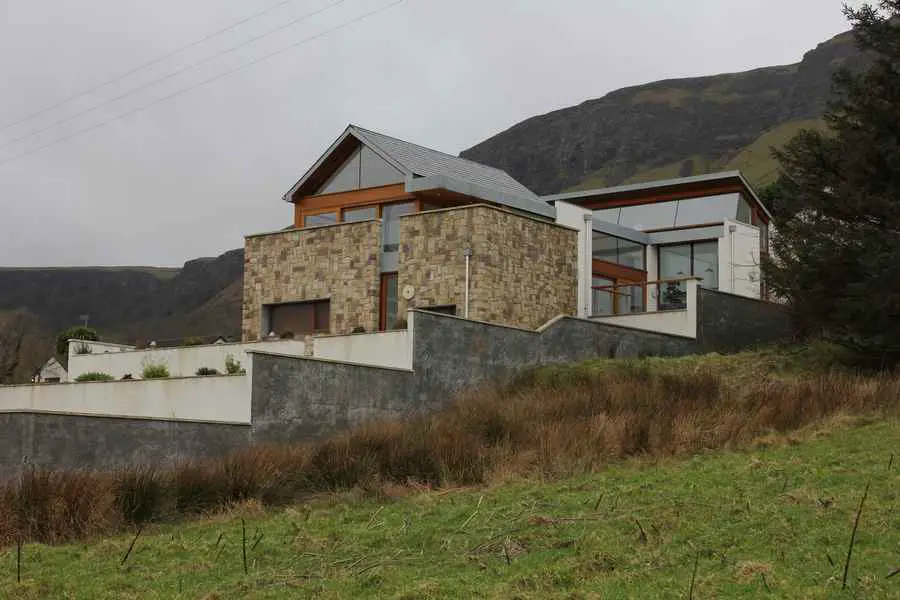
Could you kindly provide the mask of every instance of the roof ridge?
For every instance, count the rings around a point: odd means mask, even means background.
[[[505,170],[465,158],[461,156],[451,154],[413,142],[383,133],[362,127],[351,123],[349,127],[360,131],[365,134],[368,133],[378,135],[432,152],[434,152],[453,159],[462,161],[501,173],[509,177],[530,191],[537,196],[532,190],[517,180]]]

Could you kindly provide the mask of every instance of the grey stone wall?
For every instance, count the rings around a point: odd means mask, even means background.
[[[506,377],[530,366],[552,363],[574,362],[596,357],[630,357],[646,355],[684,355],[696,350],[695,340],[564,317],[538,332],[464,320],[448,316],[416,311],[413,315],[413,371],[403,371],[301,358],[254,353],[252,385],[252,436],[254,441],[279,441],[324,435],[373,419],[398,417],[436,408],[463,390],[484,381]]]
[[[181,460],[214,457],[248,444],[250,427],[243,425],[148,420],[42,413],[6,413],[0,415],[0,480],[6,479],[33,465],[55,469],[109,469],[136,464],[169,465]]]
[[[698,322],[698,350],[705,352],[730,352],[792,339],[793,330],[789,314],[782,305],[700,288]]]

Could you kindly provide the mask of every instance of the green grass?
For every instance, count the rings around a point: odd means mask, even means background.
[[[865,423],[832,421],[828,430],[802,432],[793,444],[758,442],[752,450],[709,452],[689,459],[636,459],[615,464],[599,473],[553,482],[517,479],[483,489],[405,492],[404,498],[366,497],[362,493],[325,496],[304,505],[266,512],[251,504],[199,521],[147,527],[123,568],[118,567],[134,536],[129,535],[58,547],[27,544],[23,549],[23,583],[15,584],[15,547],[0,552],[0,596],[12,598],[477,598],[687,598],[694,564],[698,559],[694,598],[900,598],[900,576],[886,580],[886,574],[900,566],[900,456],[889,471],[887,465],[900,437],[900,422],[882,420]],[[866,483],[872,483],[859,528],[847,591],[841,591],[841,573],[857,506]],[[246,520],[248,575],[242,568],[241,516]]]

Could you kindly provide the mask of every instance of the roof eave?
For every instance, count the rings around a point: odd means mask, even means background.
[[[538,200],[523,197],[453,178],[442,174],[423,177],[407,177],[405,188],[406,193],[412,193],[436,190],[445,190],[477,198],[489,202],[552,219],[556,219],[556,212],[555,208]]]

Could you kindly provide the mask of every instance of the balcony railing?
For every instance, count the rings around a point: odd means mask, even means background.
[[[688,283],[691,278],[685,279],[671,279],[640,283],[632,283],[607,286],[592,286],[592,316],[605,316],[678,310],[683,310],[687,309]]]

